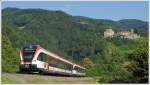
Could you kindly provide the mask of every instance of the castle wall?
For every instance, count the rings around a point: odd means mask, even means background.
[[[140,38],[140,36],[134,33],[132,29],[131,32],[119,32],[115,33],[112,29],[106,29],[105,33],[104,31],[104,35],[105,39],[107,37],[117,37],[124,38],[133,39]]]

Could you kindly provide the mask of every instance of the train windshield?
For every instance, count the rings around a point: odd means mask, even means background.
[[[24,58],[32,58],[34,53],[35,52],[24,52]]]
[[[23,55],[24,61],[31,61],[32,60],[37,47],[38,46],[32,45],[28,46],[27,46],[23,48]]]
[[[24,59],[24,61],[31,61],[34,55],[34,51],[24,51],[23,55]]]

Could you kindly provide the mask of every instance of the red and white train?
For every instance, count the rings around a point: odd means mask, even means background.
[[[85,68],[81,66],[71,62],[61,57],[54,53],[48,51],[41,47],[42,46],[36,45],[30,45],[25,47],[20,50],[20,61],[21,59],[20,66],[20,72],[35,72],[50,73],[59,74],[68,75],[85,76]]]

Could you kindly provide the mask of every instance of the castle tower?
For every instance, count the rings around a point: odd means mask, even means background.
[[[111,29],[106,29],[106,31],[104,33],[104,37],[114,37],[112,36],[116,33]]]
[[[131,32],[134,33],[134,29],[131,29]]]

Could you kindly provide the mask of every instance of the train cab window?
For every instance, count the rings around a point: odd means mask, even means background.
[[[24,58],[23,56],[24,60],[25,61],[31,61],[34,55],[34,51],[24,51],[23,54]]]
[[[24,57],[27,58],[32,58],[34,53],[35,52],[24,52]]]

